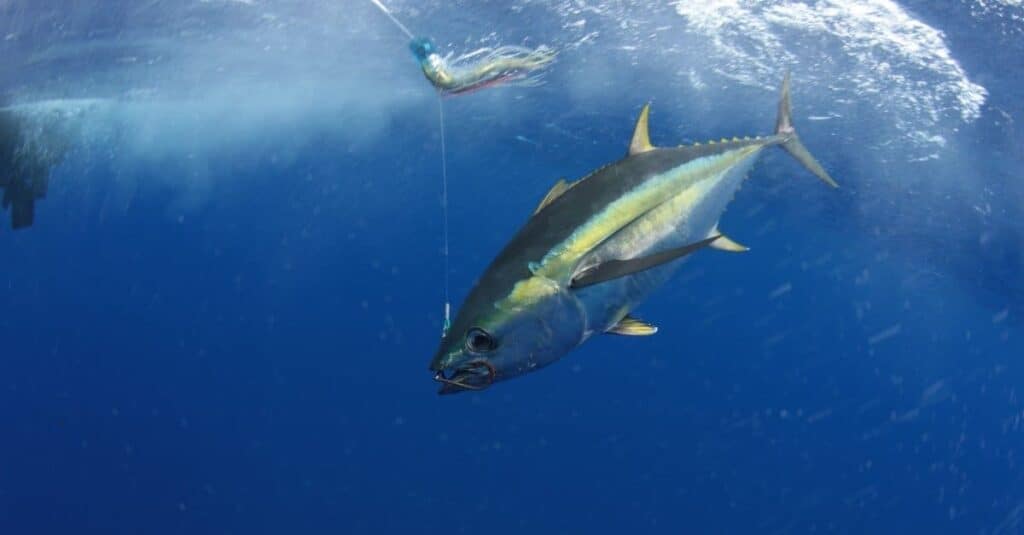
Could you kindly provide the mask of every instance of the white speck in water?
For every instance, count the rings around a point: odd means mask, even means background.
[[[771,292],[770,299],[775,299],[782,296],[791,291],[793,285],[789,282],[786,282]]]
[[[894,337],[901,333],[901,324],[896,324],[871,336],[869,340],[869,345],[874,345]]]

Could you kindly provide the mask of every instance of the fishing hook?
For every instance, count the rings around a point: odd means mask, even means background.
[[[497,375],[497,371],[491,363],[482,360],[472,362],[466,367],[470,369],[483,367],[487,369],[487,382],[483,385],[471,385],[464,382],[451,379],[444,376],[442,371],[438,371],[432,379],[443,384],[459,388],[464,390],[481,391],[492,385]]]

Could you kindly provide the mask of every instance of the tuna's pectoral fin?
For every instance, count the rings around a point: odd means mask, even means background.
[[[615,325],[606,331],[607,333],[628,336],[649,336],[654,334],[658,331],[657,327],[635,318],[631,316],[627,315]]]
[[[783,139],[781,146],[804,166],[816,176],[827,184],[833,187],[838,187],[838,185],[810,153],[800,140],[792,123],[791,112],[790,83],[790,75],[788,71],[784,79],[779,103],[775,134]]]
[[[570,289],[578,289],[637,273],[662,265],[697,251],[719,239],[720,236],[713,236],[695,243],[656,253],[643,257],[627,260],[610,260],[588,268],[577,274],[572,278],[569,285]]]

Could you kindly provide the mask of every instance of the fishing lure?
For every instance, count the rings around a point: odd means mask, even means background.
[[[554,62],[555,51],[543,45],[534,49],[518,46],[503,46],[496,48],[483,48],[450,60],[440,55],[431,41],[423,36],[410,41],[409,48],[419,63],[425,76],[438,91],[445,95],[463,94],[489,87],[505,84],[525,86],[533,86],[538,84],[543,69]]]
[[[370,1],[410,39],[409,47],[422,69],[425,76],[437,90],[439,97],[469,93],[484,88],[505,84],[528,86],[538,85],[542,69],[554,62],[555,51],[543,45],[533,49],[517,46],[504,46],[496,48],[482,48],[449,61],[450,55],[441,57],[432,41],[424,37],[417,37],[378,0]],[[448,203],[448,176],[447,169],[444,113],[442,99],[438,98],[442,184],[443,246],[442,250],[444,279],[444,315],[441,338],[446,337],[451,326]],[[465,389],[470,388],[464,381],[447,380],[450,386]],[[493,381],[494,373],[487,373],[487,383]],[[444,374],[438,374],[437,381],[446,382]]]

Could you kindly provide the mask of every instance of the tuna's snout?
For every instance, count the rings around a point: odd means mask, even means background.
[[[436,371],[433,380],[442,384],[438,394],[443,395],[469,391],[478,391],[486,389],[494,382],[497,372],[493,365],[483,359],[472,361],[450,370]]]

